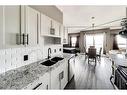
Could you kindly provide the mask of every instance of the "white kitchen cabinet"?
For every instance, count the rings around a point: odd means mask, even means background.
[[[51,71],[51,89],[64,89],[64,88],[66,85],[68,81],[67,67],[67,64],[65,60],[64,59],[60,65],[58,65],[60,66]]]
[[[23,42],[26,46],[26,44],[31,46],[35,46],[39,43],[39,39],[40,27],[40,12],[39,12],[32,8],[28,6],[22,6],[21,9],[21,34],[23,35],[24,33],[25,37],[21,39],[24,39],[24,42]]]
[[[39,22],[40,18],[39,20],[40,15],[41,14],[37,11],[29,7],[27,7],[27,32],[29,36],[28,37],[28,44],[32,46],[35,45],[37,45],[39,41],[39,24],[40,26]]]
[[[2,48],[4,43],[3,42],[4,37],[3,39],[4,36],[3,33],[3,25],[4,27],[3,23],[4,19],[3,14],[3,6],[0,6],[0,48]]]
[[[50,33],[51,23],[51,19],[47,16],[43,14],[41,14],[41,35],[49,35]]]
[[[46,74],[39,78],[40,84],[40,86],[35,89],[39,90],[50,89],[50,77],[49,73],[46,73]]]
[[[65,37],[64,28],[64,26],[62,25],[60,25],[60,30],[61,42],[63,45],[63,41]]]
[[[14,46],[13,47],[17,45],[17,34],[21,33],[20,32],[20,16],[21,18],[20,13],[20,6],[18,5],[14,5],[16,6],[0,6],[0,47],[4,47],[5,46],[10,47]]]
[[[68,63],[67,65],[68,61],[68,60],[65,59],[64,62],[63,67],[61,68],[64,72],[63,76],[64,76],[62,80],[61,81],[61,89],[64,89],[68,82]]]
[[[62,28],[63,34],[63,44],[68,44],[68,28],[62,27],[63,29]]]
[[[52,28],[56,29],[55,30],[55,36],[60,36],[60,25],[57,21],[53,20],[52,21]]]
[[[60,89],[60,84],[59,75],[60,71],[61,71],[59,67],[55,68],[52,72],[51,70],[51,89]]]
[[[12,45],[16,45],[17,41],[16,43],[17,38],[16,40],[16,35],[20,33],[20,6],[4,6],[4,11],[5,23],[4,21],[5,27],[5,44],[9,46]]]
[[[36,80],[32,83],[31,83],[22,89],[29,90],[43,90],[50,89],[50,77],[49,73],[46,73],[42,76],[41,76]]]
[[[61,24],[47,16],[43,14],[41,14],[41,35],[44,36],[58,37],[62,37],[60,35],[60,28]],[[54,29],[54,32],[51,32],[50,28],[51,30],[51,28]]]

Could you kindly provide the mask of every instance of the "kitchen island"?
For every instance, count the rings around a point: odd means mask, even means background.
[[[111,74],[110,80],[115,89],[127,89],[127,56],[126,58],[125,54],[110,54],[109,56],[112,62],[112,76]]]

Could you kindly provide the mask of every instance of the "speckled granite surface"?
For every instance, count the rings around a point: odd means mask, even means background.
[[[64,60],[60,61],[53,65],[49,67],[47,66],[46,66],[39,64],[45,60],[42,61],[29,64],[30,65],[23,66],[14,70],[9,71],[2,74],[0,74],[0,89],[20,89],[24,88],[24,87],[38,79],[39,77],[44,75],[45,73],[58,67],[62,62],[62,61],[70,59],[73,55],[74,57],[74,54],[70,54],[64,53],[60,55],[58,55],[64,58]]]

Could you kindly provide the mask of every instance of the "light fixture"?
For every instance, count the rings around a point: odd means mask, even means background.
[[[91,17],[92,21],[93,34],[93,46],[95,46],[95,42],[94,35],[95,33],[94,32],[95,20],[94,22],[95,17]]]
[[[123,18],[121,22],[122,29],[119,33],[119,35],[120,35],[125,38],[127,38],[127,18]]]

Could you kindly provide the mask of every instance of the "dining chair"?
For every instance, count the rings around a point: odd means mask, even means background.
[[[95,49],[95,46],[90,46],[88,49],[90,48],[91,49]],[[88,56],[88,51],[85,52],[85,57]]]
[[[102,46],[99,51],[96,55],[100,60],[102,48]]]
[[[89,48],[88,51],[88,65],[90,61],[91,58],[93,61],[95,61],[95,65],[96,63],[96,49],[94,48]]]

